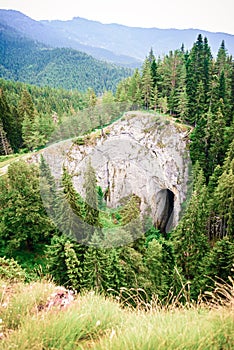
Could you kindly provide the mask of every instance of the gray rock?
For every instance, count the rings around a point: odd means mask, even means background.
[[[154,223],[163,231],[167,232],[178,223],[181,212],[181,205],[186,199],[188,193],[190,162],[188,147],[188,140],[189,128],[165,117],[160,117],[155,114],[134,111],[126,113],[122,118],[110,126],[103,129],[103,135],[99,132],[93,133],[85,140],[84,145],[72,144],[64,157],[64,164],[73,177],[74,186],[79,193],[84,196],[84,175],[89,157],[95,169],[98,183],[104,191],[108,192],[107,205],[114,208],[120,205],[122,199],[132,194],[137,195],[141,200],[141,213],[151,213]],[[59,174],[58,168],[55,174]]]

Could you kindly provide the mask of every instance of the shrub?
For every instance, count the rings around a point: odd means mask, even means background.
[[[26,277],[26,275],[25,271],[13,258],[9,259],[5,257],[1,257],[0,260],[0,275],[2,279],[5,279],[9,281],[14,282],[24,281]]]

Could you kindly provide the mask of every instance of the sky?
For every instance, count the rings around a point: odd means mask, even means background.
[[[57,19],[64,20],[72,19],[74,17],[82,17],[87,19],[99,21],[103,23],[116,23],[130,26],[141,27],[173,28],[182,29],[193,28],[217,32],[222,32],[234,34],[234,0],[62,0],[0,0],[0,9],[14,9],[22,12],[28,16],[36,20],[46,19],[51,20]]]

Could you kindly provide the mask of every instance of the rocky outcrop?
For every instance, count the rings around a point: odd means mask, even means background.
[[[69,150],[64,159],[64,164],[73,176],[74,185],[78,192],[84,195],[84,174],[89,157],[95,169],[98,183],[106,194],[107,205],[113,207],[118,206],[123,198],[133,194],[141,198],[141,212],[150,214],[157,225],[163,231],[167,231],[178,223],[181,207],[187,196],[189,175],[190,161],[188,147],[188,140],[189,128],[170,119],[153,114],[140,112],[128,112],[119,120],[110,126],[104,128],[102,132],[99,130],[83,138],[79,138],[76,142],[69,146]],[[53,170],[58,176],[59,170]]]

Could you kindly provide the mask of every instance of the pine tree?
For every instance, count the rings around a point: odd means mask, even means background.
[[[108,273],[110,277],[109,280],[108,284],[108,288],[112,289],[114,291],[112,292],[119,291],[121,287],[126,287],[125,277],[126,278],[123,266],[123,263],[120,258],[120,249],[112,248],[107,252],[108,254]]]
[[[127,95],[127,100],[131,101],[135,107],[136,105],[138,109],[139,107],[137,106],[141,106],[142,102],[141,89],[141,77],[138,69],[137,68],[134,72],[134,73],[130,80]]]
[[[96,228],[100,227],[99,213],[98,206],[98,200],[96,188],[97,184],[96,176],[94,168],[93,168],[91,163],[91,159],[89,158],[87,166],[84,177],[85,181],[84,180],[85,196],[85,222],[88,224],[85,231],[89,231],[89,236],[91,236],[95,229]]]
[[[88,107],[92,108],[96,105],[97,101],[97,97],[93,89],[92,88],[88,88],[87,91],[86,96],[87,94],[87,99]]]
[[[221,73],[221,72],[225,70],[226,63],[227,59],[227,51],[226,49],[224,40],[222,40],[220,47],[218,51],[216,60],[215,65],[215,72],[219,77]]]
[[[8,141],[6,134],[3,128],[1,120],[0,121],[0,155],[8,155],[12,153],[13,153],[12,149],[9,142]]]
[[[153,239],[149,244],[145,254],[144,257],[144,262],[147,267],[149,271],[149,278],[151,282],[152,286],[151,289],[152,287],[151,293],[159,295],[160,297],[164,294],[162,290],[166,287],[162,285],[162,277],[164,273],[163,267],[162,264],[162,258],[163,254],[162,249],[162,245],[155,239]]]
[[[216,212],[221,219],[220,232],[220,237],[227,235],[230,237],[233,237],[234,231],[234,159],[231,159],[229,165],[226,160],[225,168],[223,173],[219,179],[217,188],[215,192],[214,197],[216,208]],[[231,154],[229,150],[228,156]]]
[[[61,232],[71,238],[77,241],[82,244],[85,244],[87,240],[84,224],[84,207],[83,202],[81,198],[74,188],[71,175],[70,176],[64,167],[62,181],[63,189],[62,193],[58,193],[57,198],[56,219],[56,223]]]
[[[208,155],[207,155],[210,167],[209,172],[211,175],[217,165],[222,165],[222,164],[224,160],[224,155],[226,150],[224,148],[224,142],[223,144],[225,129],[225,123],[224,118],[222,112],[222,102],[221,100],[221,105],[218,109],[218,110],[215,116],[213,113],[211,120],[210,137],[209,143],[210,141],[210,146],[208,151]]]
[[[203,116],[205,114],[206,108],[206,98],[204,89],[204,85],[202,81],[199,81],[197,88],[196,95],[195,93],[195,98],[197,102],[196,106],[193,111],[194,115],[190,120],[193,120],[195,125],[196,125]]]
[[[207,116],[202,116],[195,127],[190,136],[191,142],[192,140],[190,147],[190,155],[192,163],[195,164],[197,160],[198,161],[201,167],[204,171],[204,173],[207,166],[207,157],[208,143],[209,135],[207,135]]]
[[[67,258],[65,252],[65,246],[68,241],[69,243],[68,237],[65,235],[54,235],[50,243],[51,244],[46,247],[46,257],[48,265],[48,271],[53,277],[53,279],[58,285],[62,285],[66,286],[69,282],[69,278],[67,272],[67,267],[66,260]]]
[[[53,220],[55,223],[56,219],[56,211],[58,199],[58,193],[55,178],[54,178],[51,173],[51,169],[42,154],[40,157],[39,169],[40,171],[39,176],[40,174],[40,191],[44,206],[47,212]]]
[[[144,102],[144,106],[148,109],[150,105],[151,99],[152,101],[153,85],[153,81],[151,73],[151,67],[149,59],[146,58],[143,65],[142,78],[142,97]]]
[[[183,217],[172,234],[175,248],[175,252],[178,266],[182,268],[183,274],[187,280],[193,280],[197,273],[197,268],[208,249],[208,240],[206,234],[206,227],[208,215],[206,206],[207,198],[205,182],[204,176],[202,171],[200,171],[197,176],[192,196],[188,207]]]
[[[51,220],[47,215],[46,211],[42,202],[39,188],[38,169],[36,166],[29,165],[21,160],[10,165],[8,169],[7,190],[2,198],[4,204],[1,208],[2,220],[2,229],[1,236],[8,250],[12,251],[18,248],[27,249],[32,252],[38,243],[43,242],[47,243],[55,229]]]
[[[67,241],[65,244],[64,249],[65,258],[65,262],[67,270],[68,282],[68,286],[72,288],[77,291],[80,291],[82,282],[82,272],[81,263],[78,258],[74,248],[74,246],[71,242]]]
[[[185,86],[185,76],[186,72],[184,62],[184,54],[179,50],[175,50],[174,52],[170,51],[168,55],[165,55],[164,59],[163,59],[158,67],[158,74],[162,75],[158,85],[161,85],[160,89],[161,91],[161,97],[167,97],[168,103],[168,108],[171,114],[174,114],[177,108],[178,98],[179,91]]]
[[[224,282],[228,283],[230,282],[229,277],[232,276],[233,271],[234,251],[234,242],[227,237],[225,237],[222,239],[217,241],[212,248],[203,259],[201,264],[199,277],[198,275],[196,284],[197,283],[201,291],[214,290],[215,285],[215,281],[220,282],[223,284]]]
[[[157,85],[158,76],[157,71],[157,65],[155,56],[153,52],[153,49],[151,48],[148,58],[150,63],[151,74],[153,85],[153,90]]]
[[[13,105],[8,103],[9,96],[5,93],[3,89],[0,88],[0,122],[2,125],[3,130],[8,141],[13,151],[18,151],[19,149],[22,145],[22,120],[20,120],[20,116],[18,115],[17,110]]]
[[[149,276],[149,272],[147,266],[145,265],[143,260],[143,256],[140,252],[129,246],[125,246],[120,249],[120,257],[122,264],[125,276],[125,281],[127,289],[128,288],[141,288],[145,290],[145,291],[149,291],[150,286],[151,288],[151,283],[148,277]]]
[[[25,89],[22,92],[21,98],[18,104],[18,112],[22,121],[27,116],[31,122],[33,122],[35,117],[35,108],[33,103],[32,98],[29,92]]]
[[[158,101],[159,103],[158,98],[159,100],[158,95],[158,89],[156,85],[154,88],[154,89],[151,101],[150,108],[156,110],[158,106]]]
[[[84,288],[90,290],[94,290],[97,292],[102,292],[106,291],[109,287],[109,280],[110,278],[109,273],[108,254],[106,250],[102,245],[102,241],[98,231],[95,230],[91,239],[90,244],[84,256],[83,285]]]
[[[209,107],[210,95],[211,86],[212,68],[212,57],[211,50],[209,46],[208,41],[206,37],[204,37],[204,58],[203,77],[203,81],[205,100],[205,111],[207,112]]]
[[[230,91],[231,95],[231,114],[234,115],[234,61],[232,61],[231,70],[231,87]]]
[[[201,34],[199,34],[197,40],[190,51],[189,55],[186,59],[186,68],[187,72],[186,85],[186,91],[188,96],[189,120],[192,125],[196,124],[199,120],[203,113],[208,111],[209,103],[208,103],[210,95],[210,84],[211,76],[212,58],[208,44],[207,38],[204,38],[204,42]]]
[[[188,117],[188,97],[186,92],[186,88],[185,87],[179,92],[178,97],[177,109],[176,110],[178,113],[182,122],[185,122]]]

